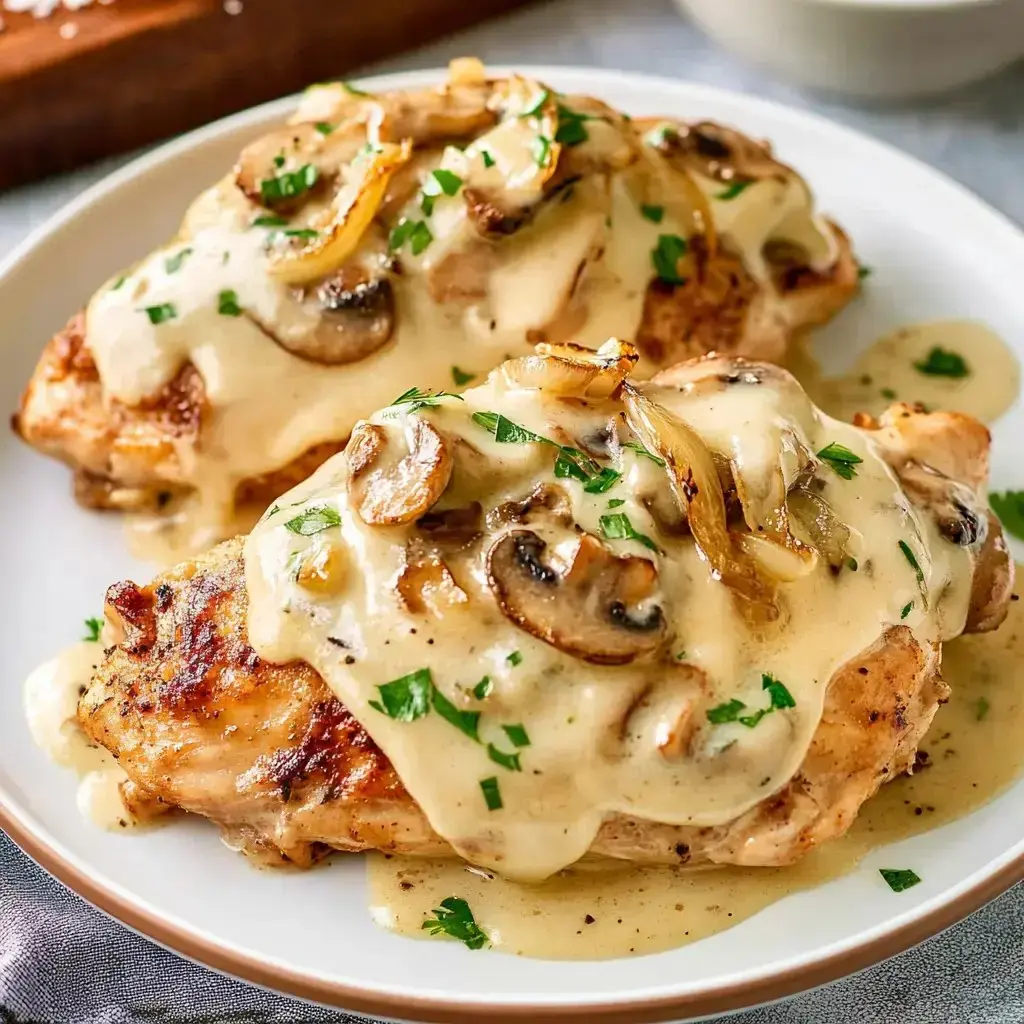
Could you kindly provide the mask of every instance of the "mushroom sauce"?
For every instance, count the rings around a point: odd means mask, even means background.
[[[786,331],[766,252],[796,253],[808,273],[827,273],[837,258],[836,230],[815,217],[807,184],[760,148],[718,126],[680,128],[657,121],[648,133],[595,99],[559,96],[541,85],[518,78],[488,82],[476,62],[456,62],[449,84],[414,94],[355,95],[340,84],[310,88],[292,123],[246,147],[235,172],[197,199],[175,240],[99,290],[87,309],[86,336],[107,399],[133,405],[151,400],[189,363],[198,371],[206,391],[200,440],[178,442],[175,465],[160,469],[170,484],[193,490],[176,528],[166,515],[140,528],[142,554],[178,558],[232,533],[238,484],[287,465],[319,442],[343,443],[357,418],[391,400],[395,381],[413,381],[425,388],[451,387],[542,340],[572,338],[585,344],[637,333],[648,287],[658,271],[673,281],[696,251],[686,241],[716,233],[763,290],[762,327]],[[677,132],[693,133],[689,151]],[[716,139],[736,136],[731,148]]]
[[[786,783],[801,763],[820,718],[825,689],[834,672],[900,623],[925,645],[959,635],[966,619],[974,553],[944,538],[934,517],[909,501],[871,434],[820,413],[785,371],[715,358],[677,368],[648,384],[623,383],[636,357],[626,345],[610,343],[589,359],[566,349],[507,363],[461,397],[412,395],[358,425],[348,448],[271,508],[245,544],[250,643],[269,661],[303,660],[315,667],[389,758],[435,830],[469,861],[519,879],[543,879],[582,857],[609,813],[674,825],[714,825],[731,821]],[[721,473],[749,532],[725,530]],[[834,522],[828,537],[811,544],[823,516]],[[681,480],[672,467],[691,467]]]

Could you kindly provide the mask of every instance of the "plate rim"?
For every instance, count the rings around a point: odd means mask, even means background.
[[[510,1004],[406,993],[394,994],[319,976],[247,953],[189,926],[165,919],[139,901],[93,877],[69,850],[3,799],[6,795],[0,788],[0,828],[43,869],[107,915],[179,955],[269,989],[334,1007],[389,1017],[452,1024],[477,1024],[483,1014],[495,1024],[512,1024],[528,1017],[565,1020],[582,1019],[618,1024],[664,1020],[682,1013],[691,1019],[772,1002],[827,983],[890,958],[955,924],[1024,878],[1024,850],[939,905],[923,906],[902,922],[856,944],[764,976],[728,982],[709,989],[573,1005],[552,1000]],[[990,227],[1024,250],[1024,231],[1014,220],[944,172],[886,142],[821,115],[762,98],[670,77],[586,66],[533,65],[487,66],[498,75],[512,71],[538,78],[586,78],[613,87],[615,83],[700,103],[701,98],[738,104],[810,130],[842,135],[862,148],[875,148],[899,159],[987,213]],[[297,104],[297,94],[247,109],[184,134],[141,155],[97,181],[49,216],[0,262],[0,283],[43,243],[95,203],[147,171],[241,128],[287,114]],[[428,68],[363,77],[359,82],[373,87],[402,88],[436,80],[444,69]]]

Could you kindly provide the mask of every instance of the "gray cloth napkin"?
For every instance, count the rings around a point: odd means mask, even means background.
[[[679,16],[669,0],[561,0],[541,4],[366,72],[444,65],[451,56],[473,53],[493,63],[582,64],[658,73],[748,92],[817,111],[892,142],[950,173],[1017,220],[1024,221],[1024,65],[950,98],[922,104],[869,108],[809,95],[768,78],[721,52]],[[162,1024],[361,1024],[362,1018],[277,996],[182,960],[106,918],[39,870],[0,832],[0,1024],[134,1024],[141,1021]],[[1024,1024],[1024,887],[1018,887],[947,933],[898,958],[816,992],[729,1018],[736,1024]],[[114,162],[0,196],[0,254],[55,209],[111,168]]]

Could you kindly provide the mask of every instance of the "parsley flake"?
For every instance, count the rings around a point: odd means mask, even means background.
[[[493,776],[488,778],[480,780],[480,787],[489,811],[502,810],[503,804],[497,777]]]
[[[607,507],[610,509],[618,508],[625,504],[625,499],[612,499],[608,501]]]
[[[391,403],[391,407],[402,406],[408,406],[407,412],[412,413],[426,407],[437,407],[443,399],[452,398],[464,402],[463,396],[442,391],[434,392],[423,391],[417,387],[412,387],[400,395]]]
[[[913,551],[905,541],[899,540],[898,545],[904,556],[914,570],[918,584],[923,586],[925,581],[924,573]]]
[[[880,395],[884,398],[891,401],[897,399],[897,393],[892,389],[887,387],[880,390]]]
[[[749,181],[738,181],[732,183],[723,191],[717,194],[714,198],[720,201],[729,201],[736,198],[755,182]]]
[[[493,691],[493,683],[489,676],[484,676],[474,687],[472,691],[474,697],[479,700],[485,699]]]
[[[269,228],[276,227],[286,227],[288,223],[288,219],[275,215],[263,215],[256,218],[252,221],[251,226],[256,227],[265,227]]]
[[[656,205],[642,204],[640,208],[642,216],[646,219],[656,224],[661,223],[664,215],[664,207]]]
[[[892,891],[896,893],[901,892],[918,884],[923,880],[911,869],[887,869],[881,868],[879,873]]]
[[[852,480],[856,475],[855,466],[863,462],[862,458],[843,445],[832,441],[817,453],[817,457],[827,463],[838,476],[845,480]]]
[[[442,195],[453,197],[457,194],[463,183],[463,178],[451,171],[443,169],[436,169],[427,176],[422,187],[422,194],[421,207],[426,215],[431,215],[437,198]]]
[[[124,284],[127,279],[127,275],[121,275],[113,284],[110,289],[112,291],[116,291],[120,289]]]
[[[102,619],[94,617],[90,617],[85,620],[84,624],[86,631],[86,635],[81,639],[88,642],[98,642],[103,623]]]
[[[512,744],[518,748],[528,747],[532,744],[524,725],[520,724],[502,725],[503,730]]]
[[[776,711],[795,707],[795,701],[785,685],[768,673],[762,673],[762,690],[768,691],[770,702],[769,707],[758,709],[747,715],[740,714],[748,707],[743,701],[734,698],[707,711],[705,716],[713,724],[721,724],[737,722],[748,728],[753,728],[766,716]]]
[[[521,772],[520,753],[507,753],[501,750],[491,743],[488,743],[487,748],[488,757],[494,762],[510,771]]]
[[[236,317],[242,315],[242,309],[238,302],[237,293],[231,289],[226,289],[219,292],[218,299],[218,312],[222,315]]]
[[[589,140],[589,133],[585,126],[584,122],[595,119],[590,115],[580,113],[562,104],[558,104],[557,110],[558,116],[558,122],[554,141],[567,146],[575,146]]]
[[[857,275],[859,280],[864,280],[873,274],[873,268],[862,264],[858,266]]]
[[[177,311],[175,305],[171,303],[164,303],[158,305],[146,307],[143,309],[152,325],[157,325],[177,317]]]
[[[370,701],[369,706],[397,721],[410,722],[425,716],[430,711],[430,698],[434,687],[429,669],[421,669],[376,687],[381,701]]]
[[[900,617],[901,621],[907,618],[907,617],[913,608],[914,604],[914,601],[909,601],[901,610]]]
[[[422,925],[423,930],[429,930],[431,935],[445,934],[464,943],[467,947],[474,950],[482,948],[489,941],[487,935],[477,924],[468,903],[459,897],[449,897],[441,901],[440,906],[434,909],[435,918],[425,920]]]
[[[312,164],[306,164],[292,172],[285,172],[272,178],[264,179],[259,182],[260,196],[263,203],[269,205],[300,196],[311,189],[317,182],[320,176],[318,168]]]
[[[496,162],[490,152],[482,148],[481,153],[482,160],[485,168],[490,168],[495,166]]]
[[[640,456],[645,457],[660,467],[665,468],[666,464],[665,460],[651,452],[639,442],[630,441],[622,443],[622,447],[633,451]]]
[[[462,370],[457,366],[452,365],[451,370],[452,377],[456,386],[462,386],[467,384],[471,381],[475,379],[476,375]]]
[[[549,160],[552,140],[546,136],[542,135],[538,135],[533,142],[531,149],[534,160],[537,165],[542,168],[547,167]]]
[[[1024,491],[1008,491],[989,495],[990,505],[1005,529],[1016,538],[1024,540]]]
[[[681,285],[685,283],[685,279],[680,275],[678,268],[678,262],[686,254],[688,246],[686,240],[677,235],[664,234],[659,236],[657,245],[651,252],[652,263],[659,279],[666,283],[674,285]]]
[[[185,247],[171,257],[167,257],[164,261],[164,268],[166,273],[171,274],[179,271],[184,262],[193,252],[192,247]]]
[[[325,136],[330,135],[334,131],[337,126],[331,123],[323,121],[319,121],[314,124],[316,131]]]
[[[975,716],[977,721],[982,721],[987,715],[990,709],[990,702],[983,696],[978,698],[975,705]]]
[[[926,375],[947,377],[955,379],[961,379],[969,376],[970,370],[966,362],[958,353],[946,350],[937,346],[932,348],[924,360],[913,364],[918,371]]]
[[[333,506],[321,505],[307,508],[301,513],[283,524],[286,529],[301,536],[311,536],[333,527],[339,526],[341,522],[340,514]]]
[[[599,523],[604,537],[609,540],[624,539],[637,541],[649,549],[654,551],[658,550],[656,543],[648,536],[636,530],[625,513],[613,513],[600,516]]]
[[[478,728],[481,715],[480,711],[463,711],[448,699],[436,686],[432,686],[431,701],[434,710],[443,718],[470,738],[476,742],[480,742]]]
[[[523,118],[533,117],[539,115],[550,98],[550,92],[546,89],[542,89],[534,98],[530,104],[522,110],[519,116]]]
[[[523,657],[520,651],[516,650],[507,655],[506,660],[511,667],[516,667],[522,663]]]
[[[371,93],[360,89],[351,83],[343,80],[339,83],[345,91],[354,96],[365,97],[373,95]]]

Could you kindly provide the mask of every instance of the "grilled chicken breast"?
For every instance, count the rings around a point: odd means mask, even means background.
[[[262,859],[308,865],[330,851],[378,850],[431,855],[451,853],[450,845],[434,831],[387,758],[313,667],[301,661],[271,665],[250,647],[243,541],[236,538],[161,575],[147,586],[118,582],[107,591],[106,616],[118,636],[79,704],[79,722],[89,736],[112,752],[128,776],[122,792],[128,807],[142,817],[177,809],[208,816],[241,849]],[[948,690],[940,676],[940,643],[918,640],[910,626],[898,623],[879,629],[876,639],[829,678],[821,716],[802,761],[790,780],[731,821],[711,826],[667,825],[620,813],[606,814],[589,854],[650,863],[785,865],[848,829],[862,804],[885,782],[913,768],[916,750]],[[896,405],[878,420],[861,419],[909,498],[948,542],[975,550],[966,632],[994,629],[1006,615],[1014,569],[995,518],[978,512],[988,469],[989,432],[969,417]],[[733,361],[728,375],[717,371],[715,388],[764,379],[772,371]],[[662,388],[693,386],[694,371],[686,367],[661,375]],[[353,665],[363,652],[337,637],[337,658]]]

